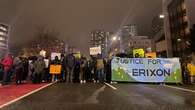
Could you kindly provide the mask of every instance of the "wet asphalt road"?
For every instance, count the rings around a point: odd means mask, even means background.
[[[132,84],[117,84],[113,85],[118,89],[113,91],[113,89],[103,84],[77,84],[57,83],[36,93],[21,100],[9,106],[2,109],[3,110],[195,110],[195,93],[174,89],[159,85],[154,85]]]

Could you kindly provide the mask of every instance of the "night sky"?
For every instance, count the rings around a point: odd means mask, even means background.
[[[84,53],[88,53],[88,44],[90,37],[90,32],[96,29],[103,29],[106,31],[111,31],[115,32],[119,29],[121,25],[130,24],[138,24],[138,31],[139,35],[146,35],[150,36],[151,26],[152,17],[159,14],[161,11],[161,0],[0,0],[0,22],[6,23],[11,26],[10,41],[10,45],[13,49],[17,48],[21,48],[27,42],[31,41],[34,35],[35,31],[39,26],[46,27],[50,29],[55,30],[60,33],[59,38],[66,40],[70,44],[77,47]]]

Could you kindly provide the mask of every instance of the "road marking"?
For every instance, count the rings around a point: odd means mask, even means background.
[[[189,92],[195,93],[195,90],[186,89],[184,88],[177,87],[165,85],[163,86],[167,87],[180,90],[184,91]]]
[[[114,90],[117,90],[117,88],[107,83],[105,83],[105,84]]]
[[[22,99],[35,93],[43,89],[52,85],[52,84],[56,84],[54,83],[50,83],[46,85],[37,89],[26,94],[20,97],[6,103],[0,106],[0,109],[12,104]]]

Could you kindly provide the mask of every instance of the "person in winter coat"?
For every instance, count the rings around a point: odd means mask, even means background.
[[[81,68],[80,75],[80,83],[86,83],[86,76],[85,71],[86,73],[85,69],[86,71],[85,65],[86,67],[86,61],[87,63],[86,58],[83,58],[81,62],[81,66],[80,70]]]
[[[73,80],[73,71],[75,64],[75,56],[74,58],[73,54],[69,54],[69,56],[68,54],[66,59],[67,69],[67,80],[68,82],[72,82]]]
[[[66,65],[67,67],[66,61],[66,57],[63,53],[61,56],[61,63],[62,67],[61,74],[61,78],[59,78],[63,81],[61,82],[66,82],[67,72],[66,68],[67,70]]]
[[[97,61],[96,64],[97,72],[98,80],[97,82],[99,82],[99,81],[102,82],[104,81],[104,61],[102,57],[101,59],[101,55],[98,55]]]
[[[22,73],[23,67],[22,61],[19,57],[15,57],[14,60],[13,64],[15,68],[16,82],[17,85],[22,83],[22,78],[23,74],[22,76],[23,71]]]
[[[74,70],[73,74],[74,72],[74,77],[73,82],[77,82],[76,83],[80,81],[79,79],[80,71],[81,71],[80,66],[80,61],[78,59],[75,64],[75,66],[73,72]]]
[[[92,61],[91,60],[87,60],[87,61],[84,68],[86,68],[84,70],[86,81],[88,82],[92,81],[92,69],[93,69],[92,65]]]
[[[48,57],[47,56],[44,60],[45,64],[44,76],[43,79],[44,81],[49,82],[50,80],[49,67],[49,65],[50,61]]]
[[[97,70],[96,63],[97,61],[95,57],[91,56],[91,61],[90,65],[91,69],[92,79],[94,82],[95,83],[96,83],[98,79],[97,74]]]
[[[2,81],[3,77],[3,72],[4,74],[3,70],[4,72],[4,68],[2,64],[0,64],[0,81]]]
[[[55,56],[55,58],[52,62],[51,64],[54,65],[61,65],[61,61],[59,60],[58,56]],[[53,78],[51,79],[54,81],[59,81],[61,74],[55,74]]]
[[[9,78],[10,80],[10,74],[9,76],[10,72],[10,71],[13,65],[13,60],[11,54],[7,54],[3,59],[1,63],[4,67],[4,69],[3,80],[2,85],[4,85],[8,84]]]
[[[34,63],[34,67],[35,75],[34,83],[41,83],[42,79],[41,78],[44,73],[45,63],[43,59],[44,58],[39,57],[37,61]]]
[[[23,64],[23,74],[22,78],[25,82],[28,76],[28,69],[29,63],[27,58],[23,58],[22,62]]]
[[[35,60],[34,59],[30,61],[29,62],[28,75],[28,80],[32,80],[34,75],[34,66]]]
[[[109,84],[111,81],[111,71],[112,73],[111,68],[111,59],[109,59],[106,64],[105,69],[106,67],[105,71],[106,69],[106,80]]]
[[[187,68],[189,73],[190,78],[190,82],[191,84],[195,83],[195,53],[192,53],[191,58],[191,62],[187,64]]]

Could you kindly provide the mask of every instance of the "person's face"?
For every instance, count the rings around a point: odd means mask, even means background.
[[[55,60],[58,60],[58,57],[55,57]]]

